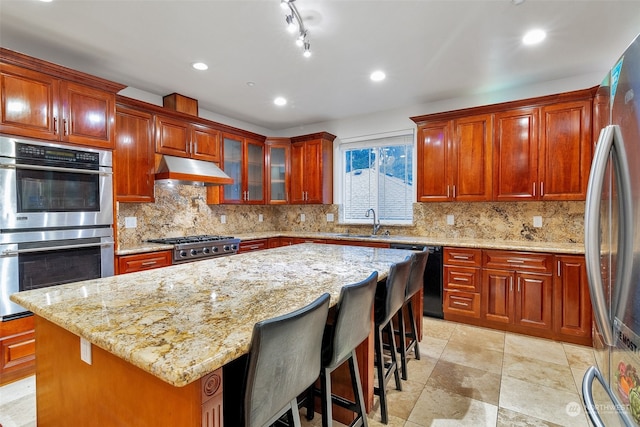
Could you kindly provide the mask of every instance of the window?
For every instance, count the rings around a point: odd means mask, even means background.
[[[414,194],[413,179],[413,134],[405,134],[364,140],[342,144],[340,149],[342,182],[342,221],[346,223],[363,223],[373,220],[364,216],[369,208],[374,208],[379,219],[386,224],[407,224],[412,222]]]

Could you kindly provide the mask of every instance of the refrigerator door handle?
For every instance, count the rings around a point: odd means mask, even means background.
[[[603,184],[609,155],[613,142],[613,126],[607,126],[601,130],[592,164],[588,183],[585,210],[585,260],[589,287],[593,308],[594,318],[607,346],[612,346],[614,342],[613,333],[613,327],[606,303],[602,276],[600,269],[600,206]]]
[[[596,405],[593,398],[593,380],[596,379],[600,382],[612,401],[621,419],[627,427],[634,427],[635,423],[629,418],[629,416],[625,410],[625,406],[621,404],[606,382],[601,373],[595,366],[591,366],[587,370],[583,378],[582,385],[583,399],[587,413],[590,419],[595,427],[606,427],[606,425],[603,421],[598,413]]]

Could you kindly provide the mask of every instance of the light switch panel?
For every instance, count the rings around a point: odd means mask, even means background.
[[[447,225],[454,225],[454,215],[447,215],[446,218]]]
[[[300,220],[301,222],[305,222],[305,215],[306,214],[302,213],[300,215]]]
[[[226,215],[222,215],[221,214],[220,219],[221,224],[225,224],[226,222]]]
[[[333,222],[334,220],[334,214],[332,213],[327,213],[327,222]]]
[[[263,219],[263,214],[259,214],[258,216],[258,220],[259,222],[263,222],[264,218]]]
[[[137,218],[135,217],[125,217],[125,228],[136,228],[137,226]]]

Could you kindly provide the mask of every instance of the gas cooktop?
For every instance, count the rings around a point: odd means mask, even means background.
[[[148,242],[174,245],[173,256],[173,264],[199,260],[203,259],[235,254],[238,250],[240,240],[229,236],[211,235],[195,235],[193,236],[177,237],[154,239],[146,240]]]

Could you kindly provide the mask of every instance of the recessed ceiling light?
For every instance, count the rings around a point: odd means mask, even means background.
[[[278,97],[274,99],[274,104],[279,106],[283,106],[287,104],[287,100],[283,97]]]
[[[39,0],[42,2],[52,2],[52,0]]]
[[[208,65],[204,63],[200,62],[196,62],[192,64],[192,67],[197,70],[203,71],[208,69]]]
[[[371,73],[370,78],[373,81],[381,81],[385,79],[386,77],[385,73],[382,71],[375,71]]]
[[[546,37],[546,31],[539,29],[535,29],[527,32],[524,36],[522,40],[523,44],[528,45],[532,45],[537,44],[543,41]]]
[[[253,87],[255,86],[255,82],[251,81],[248,81],[246,84],[248,85],[246,86]]]

